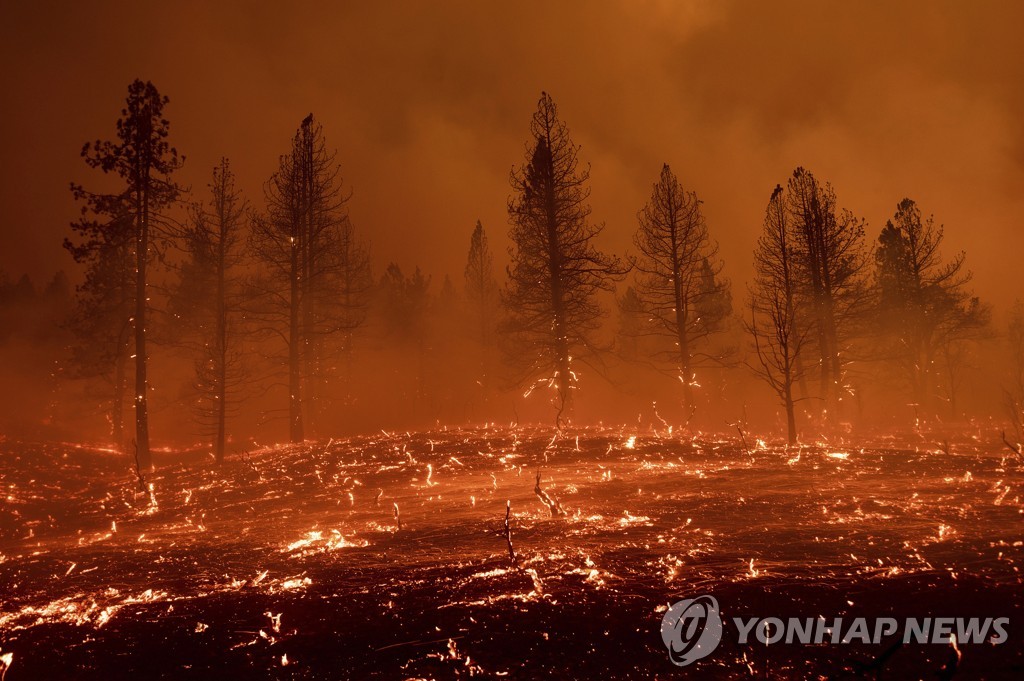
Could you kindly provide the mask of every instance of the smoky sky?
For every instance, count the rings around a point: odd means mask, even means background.
[[[0,265],[12,278],[26,272],[39,281],[73,265],[59,246],[77,212],[67,187],[72,179],[95,187],[100,178],[78,158],[84,141],[110,138],[130,80],[150,79],[170,98],[171,141],[188,157],[181,178],[201,197],[211,168],[223,156],[230,157],[251,203],[262,206],[262,186],[302,119],[311,111],[319,118],[351,190],[350,215],[372,246],[376,271],[391,261],[460,282],[470,231],[479,217],[500,255],[506,249],[508,172],[523,159],[530,118],[542,89],[552,94],[591,171],[593,219],[606,225],[600,246],[621,253],[630,249],[637,214],[665,161],[700,198],[738,296],[749,273],[751,255],[771,190],[801,164],[834,185],[840,204],[867,219],[872,240],[905,195],[946,226],[947,252],[966,249],[977,293],[1002,306],[1023,294],[1014,262],[1024,250],[1024,49],[1019,38],[1024,6],[1009,2],[692,2],[648,1],[517,2],[174,2],[3,3],[0,37],[4,68],[0,72]]]

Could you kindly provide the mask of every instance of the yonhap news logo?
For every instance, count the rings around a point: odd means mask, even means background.
[[[680,601],[672,605],[666,612],[662,620],[661,631],[662,638],[669,651],[670,661],[679,666],[685,666],[709,655],[716,649],[722,639],[723,627],[717,600],[711,595],[702,595],[695,598]]]
[[[731,621],[737,645],[814,644],[879,644],[893,635],[898,635],[903,644],[935,644],[950,645],[987,643],[993,645],[1005,643],[1008,638],[1009,617],[909,617],[905,618],[825,617],[819,615],[812,617],[732,617]],[[725,627],[717,600],[712,595],[705,594],[676,602],[666,610],[661,622],[661,637],[668,650],[670,660],[675,665],[686,666],[712,654],[722,641]]]

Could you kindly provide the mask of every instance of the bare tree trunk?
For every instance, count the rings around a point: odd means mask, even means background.
[[[216,415],[216,430],[214,446],[215,459],[218,464],[223,463],[225,454],[227,391],[226,387],[227,375],[227,314],[225,282],[227,229],[226,218],[222,209],[220,216],[220,236],[218,247],[217,312],[217,366]]]
[[[571,373],[569,354],[569,343],[566,337],[565,310],[562,287],[561,255],[559,247],[558,225],[554,193],[550,181],[545,183],[547,188],[546,209],[548,240],[548,259],[552,308],[554,315],[553,323],[555,335],[555,346],[556,384],[559,397],[559,409],[556,419],[556,424],[561,426],[562,416],[571,406]],[[543,169],[551,177],[550,154],[547,158],[549,165]]]
[[[680,356],[680,370],[682,375],[684,404],[684,410],[688,419],[694,408],[694,396],[691,382],[692,378],[691,371],[691,360],[689,348],[689,340],[687,330],[687,318],[686,309],[687,303],[681,295],[677,295],[676,317],[677,327],[677,339]],[[679,283],[677,282],[676,287],[678,292]]]
[[[136,438],[139,466],[146,471],[151,470],[152,462],[149,444],[147,361],[146,334],[147,312],[146,272],[149,241],[148,168],[141,168],[140,173],[140,187],[136,199],[137,236],[136,241],[136,300],[134,325],[135,337],[135,393]]]
[[[317,410],[320,402],[319,385],[318,349],[315,345],[316,321],[315,299],[313,292],[317,255],[315,243],[315,233],[313,200],[314,192],[312,136],[308,125],[301,127],[302,143],[300,148],[299,171],[301,185],[300,192],[302,263],[301,298],[302,312],[301,324],[302,328],[301,359],[304,366],[302,380],[305,390],[306,426],[316,437],[317,421]]]
[[[792,378],[791,374],[787,372],[785,379],[785,393],[784,398],[787,417],[787,425],[788,443],[795,446],[797,439],[797,434],[795,416],[795,407],[792,392]]]
[[[301,393],[302,389],[300,355],[300,281],[299,244],[293,244],[291,254],[290,287],[289,367],[289,435],[291,443],[300,443],[305,439],[304,434]]]

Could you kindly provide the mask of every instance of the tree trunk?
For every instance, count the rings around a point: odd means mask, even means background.
[[[304,441],[304,434],[301,393],[302,389],[300,355],[300,280],[299,245],[293,242],[291,253],[290,290],[289,364],[289,435],[291,443],[300,443]]]
[[[153,469],[149,443],[147,360],[146,335],[147,305],[146,277],[149,231],[149,187],[148,168],[142,168],[139,174],[141,186],[137,192],[136,207],[137,232],[136,245],[136,304],[134,324],[135,338],[135,403],[137,452],[140,469],[147,471]]]
[[[695,408],[691,369],[691,359],[689,349],[689,340],[686,328],[686,315],[685,310],[677,307],[677,339],[680,355],[680,369],[683,381],[684,411],[688,420]]]
[[[227,229],[225,214],[221,210],[220,219],[220,232],[218,246],[217,313],[217,340],[216,355],[217,359],[216,412],[216,430],[214,446],[215,461],[219,464],[224,462],[226,433],[226,406],[227,392],[226,388],[227,372],[227,311],[225,283]]]
[[[555,336],[555,353],[556,385],[559,397],[559,410],[556,416],[556,425],[561,426],[562,416],[571,406],[571,372],[568,341],[565,328],[565,304],[563,298],[561,253],[558,234],[558,220],[553,186],[554,178],[554,170],[550,153],[551,146],[550,135],[545,140],[549,152],[546,158],[547,164],[544,170],[546,178],[546,209],[548,245],[548,259],[553,317],[553,329]]]
[[[795,445],[797,441],[797,434],[795,416],[795,407],[792,392],[792,379],[788,374],[785,378],[785,395],[784,397],[787,416],[787,427],[788,441],[789,445]]]
[[[317,340],[316,325],[317,316],[314,280],[317,274],[316,268],[318,259],[314,200],[315,190],[314,181],[313,138],[309,125],[303,125],[300,163],[302,242],[302,358],[304,369],[302,380],[305,388],[306,427],[311,431],[312,437],[316,438],[322,397],[320,378],[320,348]]]

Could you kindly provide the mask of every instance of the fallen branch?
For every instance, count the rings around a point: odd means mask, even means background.
[[[747,455],[753,457],[750,449],[745,438],[745,434],[744,432],[738,423],[733,424],[728,424],[734,426],[737,431],[739,435],[742,446]]]
[[[1002,441],[1006,447],[1016,455],[1020,459],[1024,460],[1024,453],[1019,445],[1014,445],[1010,443],[1007,439],[1004,431],[1001,432]]]
[[[536,474],[536,482],[534,491],[539,499],[548,509],[552,517],[556,517],[564,515],[564,511],[557,500],[550,496],[541,486],[541,472],[538,470]]]
[[[403,642],[392,644],[376,649],[375,653],[382,651],[404,646],[420,646],[443,642],[449,641],[460,640],[464,638],[463,636],[454,636],[439,639],[425,640],[416,640]]]

